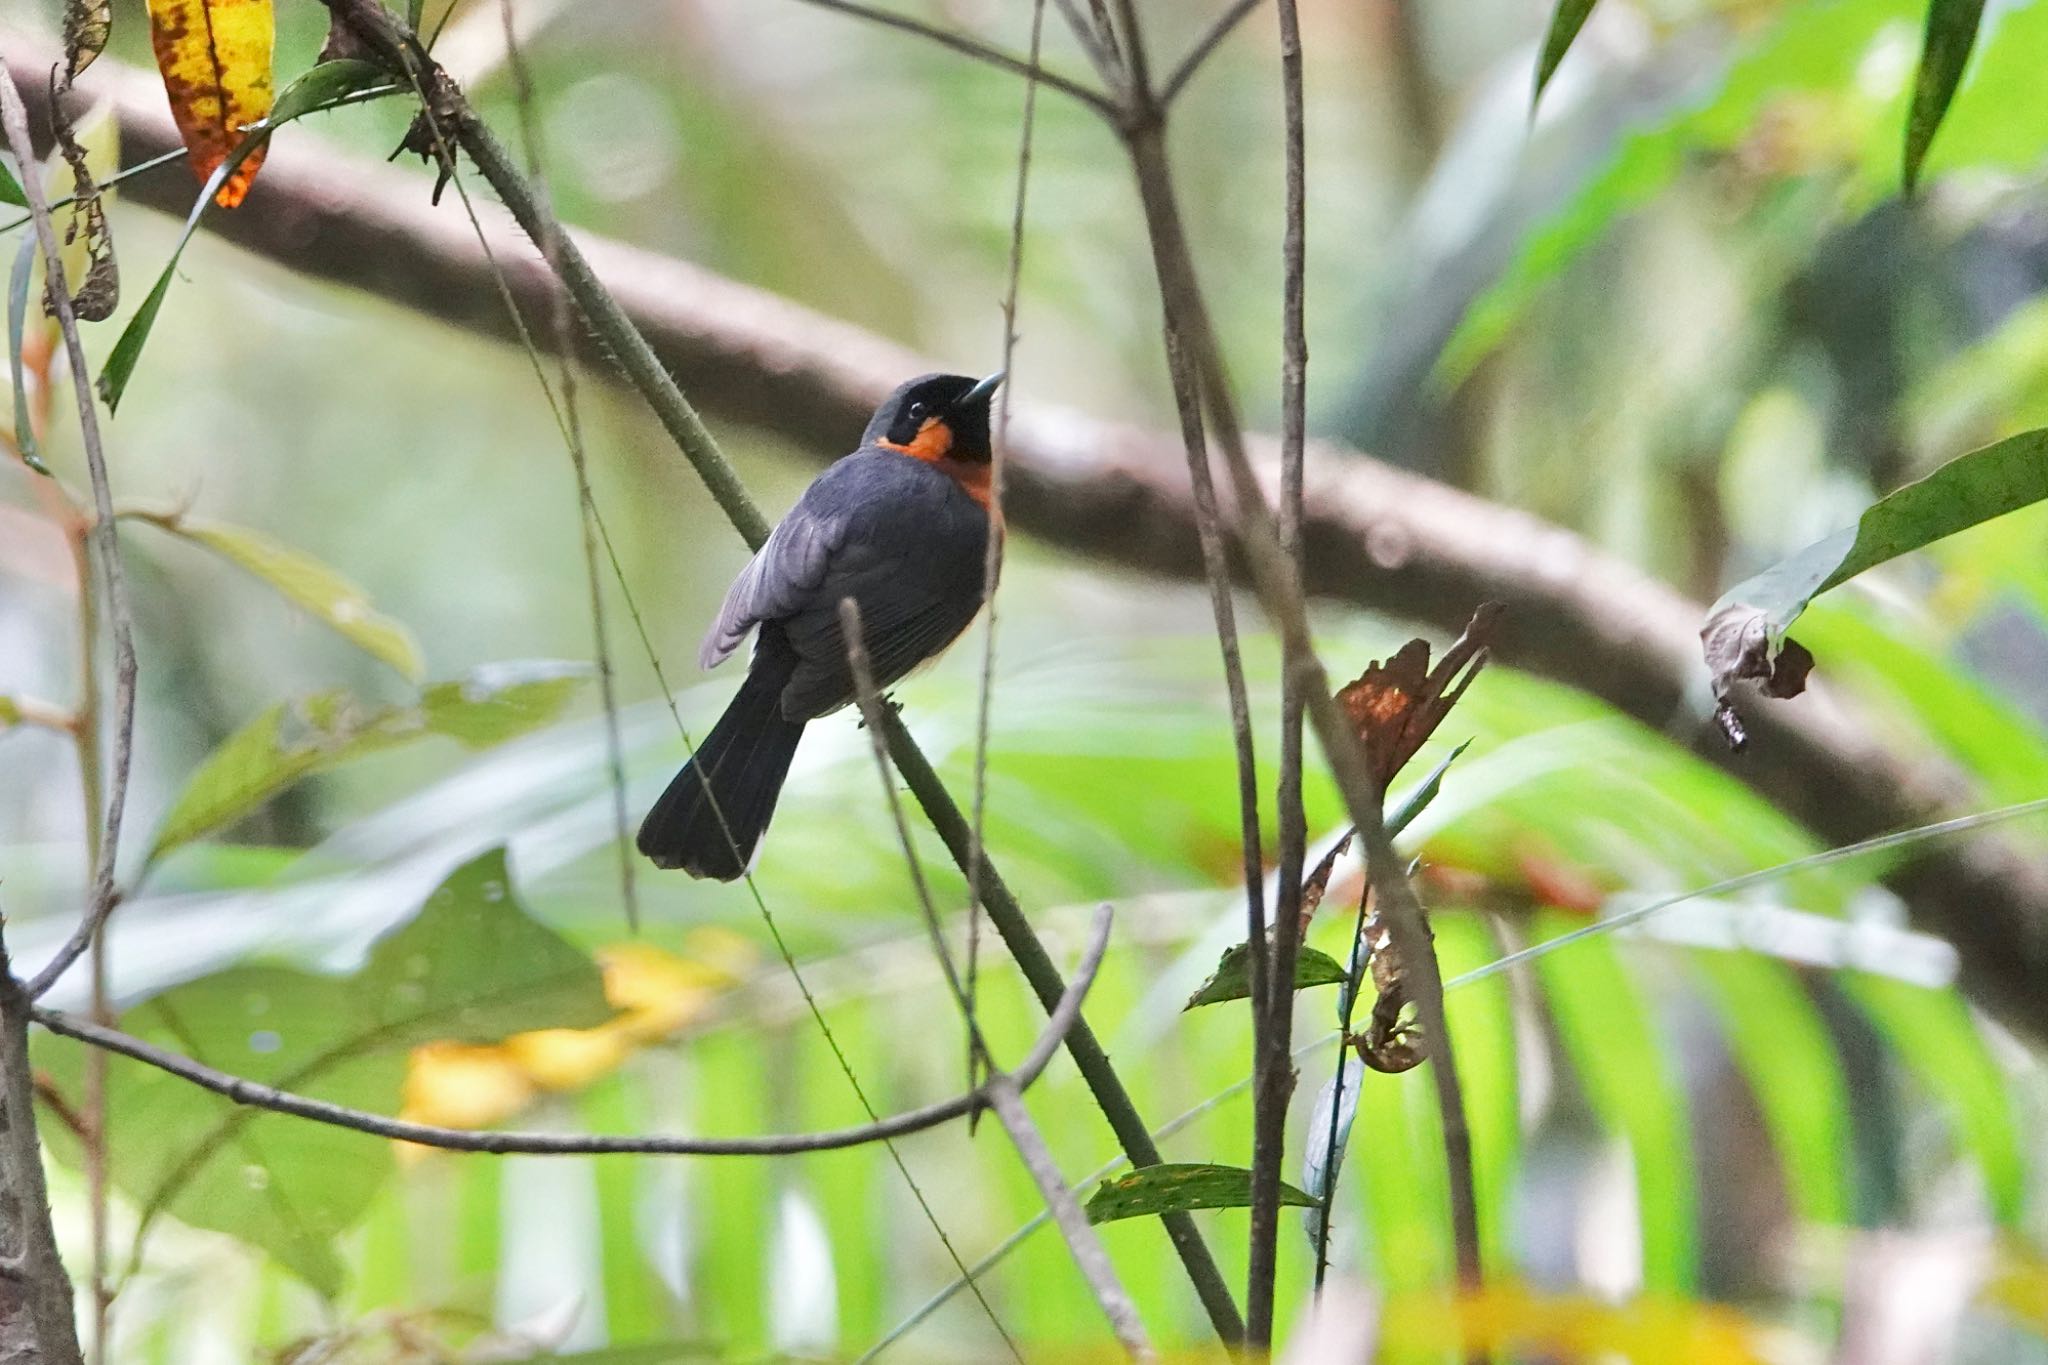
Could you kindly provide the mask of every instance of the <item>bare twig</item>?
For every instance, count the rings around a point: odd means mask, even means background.
[[[596,528],[597,512],[588,469],[576,383],[576,343],[568,292],[557,287],[548,316],[559,361],[559,405],[578,498],[578,523],[585,565],[593,644],[605,724],[607,758],[612,784],[621,901],[630,929],[639,931],[634,852],[627,807],[625,765],[616,684],[600,570]],[[500,0],[505,58],[513,83],[529,176],[550,231],[539,244],[544,259],[559,274],[561,232],[551,206],[541,132],[535,112],[533,88],[515,26],[512,0]]]
[[[998,614],[996,596],[1004,547],[999,529],[989,536],[983,567],[983,651],[978,688],[971,815],[965,984],[969,1016],[973,1017],[977,995],[981,917],[980,856],[984,844],[988,751],[992,712]],[[1004,332],[1000,368],[1006,379],[997,397],[995,436],[992,446],[990,493],[993,527],[1001,528],[1007,463],[1006,450],[1014,380],[1013,371],[1029,177],[1037,99],[1037,81],[1027,80],[1024,97],[1005,293],[1002,305]],[[1034,0],[1029,48],[1032,65],[1037,66],[1042,49],[1045,0]],[[976,1079],[970,1054],[969,1082]]]
[[[1011,1076],[993,1069],[981,1088],[1040,1189],[1077,1265],[1125,1349],[1134,1359],[1154,1358],[1134,1308],[1094,1232],[1064,1184]],[[974,1014],[974,1004],[954,966],[891,774],[882,724],[886,703],[876,689],[857,602],[850,597],[841,600],[839,614],[859,709],[872,740],[873,752],[885,797],[937,959],[969,1031],[970,1055],[986,1068],[993,1067]]]
[[[1183,89],[1242,20],[1258,7],[1262,0],[1233,0],[1228,9],[1220,15],[1170,74],[1160,89],[1159,99],[1162,104],[1171,104]]]
[[[33,155],[25,109],[10,72],[0,71],[0,120],[19,167],[45,266],[47,307],[56,315],[66,349],[93,495],[94,516],[88,529],[72,538],[79,571],[81,695],[74,734],[79,757],[91,891],[78,928],[30,989],[35,995],[85,951],[90,951],[92,1006],[96,1016],[106,1013],[107,970],[102,929],[116,901],[115,869],[132,759],[137,665],[132,640],[132,624],[96,404],[52,216]],[[103,1064],[96,1059],[86,1070],[86,1104],[95,1137],[85,1145],[89,1206],[91,1359],[97,1364],[105,1359],[108,1308],[107,1255],[106,1089]],[[98,634],[102,606],[112,634],[115,669],[114,743],[110,781],[103,783]],[[33,1134],[33,1119],[16,1111],[12,1124]],[[15,1029],[26,1029],[26,1019],[8,1021],[10,1061]],[[64,114],[52,97],[51,114],[62,135]],[[97,560],[104,593],[97,591],[91,566]],[[25,1225],[47,1213],[24,1209]],[[12,994],[16,985],[10,976],[3,987]],[[24,1043],[20,1065],[28,1066]],[[16,1189],[25,1176],[16,1170]],[[35,1235],[24,1225],[23,1239]]]
[[[840,12],[919,36],[975,60],[1032,80],[1070,96],[1105,118],[1112,116],[1113,106],[1108,97],[1064,76],[1046,70],[1034,59],[1027,61],[952,30],[856,0],[802,0],[815,7]]]
[[[32,1004],[13,974],[4,943],[0,940],[0,1197],[7,1215],[0,1218],[0,1274],[17,1286],[34,1330],[35,1358],[50,1365],[81,1365],[82,1358],[76,1334],[71,1285],[58,1249],[51,1220],[35,1111],[35,1086],[26,1033]],[[20,163],[32,170],[34,161]]]
[[[1125,1351],[1133,1360],[1150,1361],[1156,1358],[1130,1296],[1121,1283],[1096,1232],[1063,1179],[1012,1078],[1000,1073],[991,1077],[987,1090],[991,1104],[1037,1186],[1077,1265]]]
[[[39,1006],[32,1011],[35,1022],[59,1034],[155,1067],[237,1103],[373,1135],[445,1150],[503,1154],[631,1154],[710,1157],[733,1156],[777,1156],[841,1149],[884,1141],[940,1126],[989,1103],[986,1091],[975,1091],[862,1126],[813,1133],[744,1138],[586,1135],[519,1131],[477,1131],[424,1124],[359,1110],[282,1090],[219,1070],[119,1031]],[[1107,946],[1111,917],[1107,905],[1098,914],[1080,967],[1028,1054],[1011,1075],[1013,1085],[1026,1089],[1041,1075],[1079,1020],[1082,1002],[1097,973]]]
[[[560,276],[585,318],[672,435],[747,544],[757,547],[767,538],[767,522],[696,413],[642,335],[594,273],[572,236],[562,235]],[[461,92],[385,9],[373,0],[322,0],[391,70],[420,72],[429,105],[484,174],[530,238],[539,242],[547,232],[543,210],[498,141],[476,116]],[[1083,1020],[1069,1033],[1068,1046],[1099,1105],[1136,1164],[1155,1164],[1159,1159],[1122,1081]],[[887,719],[891,755],[963,871],[974,865],[965,817],[906,731],[893,716]],[[1065,986],[1022,910],[984,857],[979,863],[991,917],[1045,1008],[1052,1009]],[[1197,1228],[1185,1213],[1162,1218],[1218,1332],[1228,1340],[1242,1333],[1235,1307]]]
[[[1319,597],[1456,632],[1477,600],[1502,600],[1511,612],[1496,655],[1502,662],[1569,683],[1655,730],[1686,736],[1686,686],[1698,673],[1698,604],[1550,522],[1384,465],[1357,451],[1315,441],[1305,509],[1306,589]],[[570,234],[668,371],[694,376],[706,413],[776,432],[796,450],[833,454],[905,375],[943,367],[852,325],[674,259],[588,234]],[[267,212],[207,216],[205,228],[310,278],[340,282],[464,329],[517,342],[489,260],[468,228],[431,209],[412,175],[331,150],[306,133],[272,150],[263,174]],[[1019,399],[1006,441],[1006,519],[1052,546],[1147,574],[1196,579],[1204,573],[1178,438]],[[1757,720],[1751,750],[1739,760],[1702,728],[1697,751],[1830,844],[1845,844],[1969,809],[1972,786],[1954,763],[1891,739],[1839,697],[1830,711],[1782,707]],[[2048,894],[2048,873],[2001,839],[1929,844],[1884,874],[1923,930],[1949,939],[1961,952],[1964,990],[2032,1037],[2048,1035],[2048,1001],[2037,985],[2048,964],[2048,940],[2029,929]],[[103,57],[92,72],[97,91],[114,100],[130,156],[183,158],[157,79]],[[554,283],[511,225],[487,220],[485,239],[503,253],[506,278],[523,306],[546,309]],[[190,183],[168,175],[128,180],[127,201],[183,217],[191,207]],[[39,78],[40,54],[26,43],[8,49],[18,79]],[[1278,467],[1272,442],[1249,438],[1260,468]]]
[[[115,864],[132,763],[137,669],[132,637],[132,619],[95,399],[48,201],[38,177],[30,172],[35,165],[25,109],[11,71],[0,71],[0,116],[9,148],[24,171],[22,180],[45,264],[49,300],[65,343],[93,496],[94,520],[88,536],[104,587],[104,607],[114,646],[115,708],[111,773],[105,812],[95,811],[89,824],[99,839],[88,905],[75,932],[27,986],[31,998],[41,995],[94,941],[116,901]],[[97,696],[98,679],[82,678],[83,696]],[[80,593],[90,595],[92,583],[84,582]]]
[[[878,692],[865,643],[862,619],[857,600],[846,596],[838,606],[849,669],[854,680],[857,705],[869,734],[886,806],[892,818],[917,901],[943,975],[967,1026],[970,1055],[986,1065],[989,1056],[975,1016],[974,1006],[946,944],[943,929],[891,773],[882,722],[886,703]]]
[[[1295,964],[1299,950],[1307,830],[1303,805],[1302,676],[1290,640],[1283,668],[1280,728],[1280,766],[1276,799],[1279,849],[1276,911],[1266,993],[1254,994],[1252,1007],[1262,1025],[1255,1032],[1255,1098],[1247,1303],[1248,1331],[1253,1343],[1270,1349],[1278,1252],[1280,1173],[1284,1157],[1287,1108],[1296,1081],[1288,1058],[1292,1036]],[[1305,159],[1301,44],[1295,0],[1276,0],[1280,34],[1286,185],[1283,237],[1283,331],[1280,548],[1298,576],[1305,570],[1301,531],[1306,430],[1305,229]]]
[[[1339,1142],[1345,1076],[1349,1060],[1354,1013],[1365,972],[1364,943],[1370,888],[1369,880],[1361,884],[1353,940],[1348,956],[1338,1030],[1329,1124],[1324,1136],[1326,1155],[1324,1186],[1321,1195],[1321,1220],[1316,1230],[1314,1288],[1319,1298],[1323,1288],[1329,1261],[1329,1247],[1337,1186],[1340,1171]]]

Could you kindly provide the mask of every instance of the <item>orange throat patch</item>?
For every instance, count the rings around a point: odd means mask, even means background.
[[[950,426],[942,418],[927,418],[911,441],[905,444],[882,439],[875,442],[880,447],[901,453],[934,465],[951,477],[975,502],[992,512],[992,471],[990,463],[955,459],[951,455],[954,439]]]

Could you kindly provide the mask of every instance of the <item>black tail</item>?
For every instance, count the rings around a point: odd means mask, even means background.
[[[805,723],[784,718],[779,701],[796,663],[794,653],[780,638],[761,642],[744,683],[726,711],[649,812],[638,833],[637,848],[661,869],[681,868],[693,876],[731,881],[743,875],[771,818]]]

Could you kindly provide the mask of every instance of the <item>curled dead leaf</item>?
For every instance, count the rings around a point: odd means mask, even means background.
[[[65,83],[69,84],[99,56],[108,42],[112,24],[111,0],[66,0],[63,22],[64,47],[66,56]]]
[[[104,195],[91,170],[87,151],[60,99],[51,100],[53,126],[60,152],[72,175],[72,203],[68,225],[63,239],[65,246],[83,245],[84,265],[82,272],[67,258],[67,283],[72,287],[72,307],[79,321],[96,322],[112,317],[119,300],[119,273],[104,204]],[[118,138],[118,124],[112,121],[111,110],[100,109],[92,116],[106,121],[113,137]]]
[[[1431,736],[1483,666],[1505,611],[1499,603],[1481,604],[1465,630],[1432,670],[1428,642],[1419,639],[1410,641],[1385,662],[1374,661],[1357,679],[1341,688],[1336,695],[1366,749],[1374,776],[1382,791]]]
[[[1377,995],[1366,1030],[1349,1039],[1363,1063],[1382,1073],[1397,1074],[1414,1068],[1427,1058],[1427,1049],[1419,1026],[1402,1018],[1410,999],[1406,981],[1406,967],[1394,945],[1392,931],[1374,905],[1363,928],[1369,970]]]
[[[1320,860],[1303,883],[1300,907],[1300,920],[1304,931],[1327,893],[1336,863],[1348,848],[1356,834],[1355,827],[1345,833]]]
[[[1747,744],[1747,735],[1734,706],[1734,697],[1745,688],[1773,698],[1786,699],[1802,694],[1815,661],[1811,651],[1787,635],[1773,644],[1769,613],[1741,602],[1731,602],[1714,611],[1701,630],[1703,652],[1710,671],[1716,704],[1715,718],[1731,748],[1740,752]]]

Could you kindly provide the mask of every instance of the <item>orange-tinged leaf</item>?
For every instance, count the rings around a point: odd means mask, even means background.
[[[685,957],[641,941],[597,950],[607,1001],[620,1012],[608,1021],[587,1029],[556,1028],[519,1033],[491,1046],[435,1042],[416,1047],[410,1055],[402,1118],[468,1130],[504,1123],[544,1092],[575,1092],[609,1075],[642,1047],[668,1037],[698,1020],[753,967],[757,953],[750,941],[728,931],[706,927],[687,936]]]
[[[562,1029],[539,1030],[514,1036],[504,1043],[505,1052],[535,1086],[549,1091],[572,1091],[592,1083],[613,1071],[633,1050],[633,1042],[612,1024],[586,1030]]]
[[[275,25],[272,0],[148,0],[154,50],[176,121],[196,175],[203,183],[243,140],[247,126],[267,117],[272,105],[272,53]],[[242,202],[261,162],[264,150],[257,147],[216,193],[216,203],[229,209]]]
[[[447,1127],[474,1129],[488,1127],[524,1107],[533,1097],[532,1084],[516,1060],[501,1046],[438,1042],[413,1048],[403,1089],[402,1119]]]

